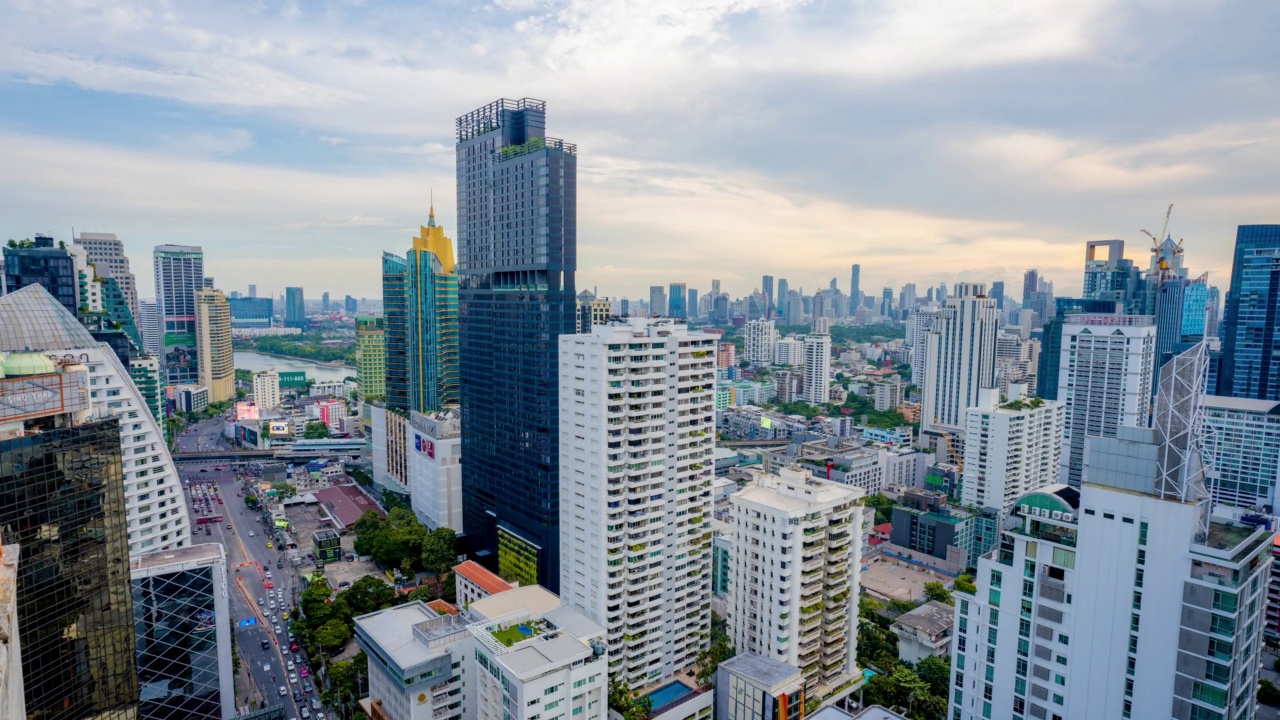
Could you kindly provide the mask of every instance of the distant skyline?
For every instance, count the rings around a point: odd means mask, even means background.
[[[76,231],[117,233],[126,244],[142,297],[153,297],[151,247],[165,243],[202,245],[208,272],[222,289],[276,294],[288,285],[358,297],[379,297],[380,251],[404,252],[425,220],[433,189],[439,223],[455,238],[453,118],[497,97],[546,99],[550,125],[580,148],[578,287],[645,300],[649,286],[683,282],[704,292],[715,277],[733,297],[749,293],[766,273],[812,293],[835,277],[846,291],[850,263],[861,263],[863,293],[963,280],[1019,287],[1023,269],[1037,266],[1062,296],[1079,293],[1086,240],[1124,238],[1129,256],[1145,268],[1149,244],[1140,229],[1157,230],[1167,204],[1175,203],[1171,234],[1186,241],[1188,268],[1226,289],[1237,224],[1280,223],[1280,50],[1274,43],[1280,4],[1236,1],[1178,4],[1165,11],[1118,1],[820,4],[801,0],[712,0],[698,4],[515,0],[425,7],[397,2],[306,4],[291,2],[183,4],[94,0],[34,3],[0,0],[6,19],[0,63],[0,240]]]

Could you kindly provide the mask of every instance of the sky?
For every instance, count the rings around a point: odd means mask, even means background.
[[[530,97],[547,101],[548,134],[578,144],[578,286],[615,297],[647,298],[649,285],[683,282],[706,293],[714,277],[735,297],[753,291],[767,273],[811,292],[834,278],[847,292],[850,263],[860,263],[863,293],[878,295],[881,287],[1004,280],[1016,296],[1024,269],[1038,267],[1060,296],[1079,292],[1086,240],[1120,238],[1140,267],[1171,203],[1170,235],[1185,242],[1187,267],[1226,288],[1236,225],[1280,221],[1280,2],[1246,1],[971,0],[963,3],[908,0],[606,0],[268,1],[0,0],[0,218],[7,238],[113,231],[124,240],[143,296],[151,295],[150,248],[163,243],[200,245],[219,288],[267,294],[301,284],[308,295],[379,297],[380,251],[405,252],[434,199],[438,222],[455,235],[454,118],[496,99]]]

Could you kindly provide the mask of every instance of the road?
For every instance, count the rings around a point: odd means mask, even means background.
[[[190,486],[187,495],[196,542],[221,542],[230,554],[227,561],[233,631],[242,666],[249,671],[255,689],[248,697],[241,692],[237,699],[238,710],[252,700],[270,705],[285,702],[285,718],[299,717],[302,703],[310,704],[314,689],[299,704],[291,697],[294,690],[313,685],[310,678],[298,677],[298,683],[290,683],[286,663],[292,659],[287,636],[288,624],[281,619],[283,609],[293,609],[295,594],[302,589],[295,573],[276,565],[283,558],[280,550],[265,547],[271,539],[258,513],[250,511],[237,494],[242,488],[231,467],[224,464],[181,467],[180,473]],[[214,485],[225,502],[218,504],[216,497],[210,501],[207,513],[192,487]],[[268,590],[264,586],[267,570],[272,573],[272,597],[277,590],[282,590],[284,602],[277,598],[275,611],[270,610]],[[202,514],[209,517],[223,515],[222,523],[196,524]],[[287,696],[278,695],[282,684],[288,688]],[[287,634],[275,635],[274,626],[278,626]],[[253,624],[241,627],[240,622],[251,618]],[[264,600],[264,606],[257,605],[258,597]],[[269,641],[266,650],[262,645],[264,640]],[[228,521],[233,529],[227,530]]]
[[[211,451],[231,448],[230,444],[222,437],[224,421],[221,417],[197,423],[186,429],[178,438],[178,451],[185,452]]]

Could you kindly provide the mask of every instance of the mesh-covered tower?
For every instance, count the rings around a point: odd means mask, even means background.
[[[457,119],[456,167],[458,216],[459,344],[465,522],[471,551],[506,578],[558,590],[558,486],[559,478],[558,337],[576,330],[576,146],[545,136],[545,102],[527,99],[495,101]]]

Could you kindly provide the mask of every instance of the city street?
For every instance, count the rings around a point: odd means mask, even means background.
[[[197,423],[187,428],[185,432],[178,437],[177,452],[196,452],[229,449],[230,445],[222,437],[224,421],[221,417]]]
[[[186,497],[193,517],[194,539],[197,543],[215,541],[222,543],[229,553],[227,563],[233,631],[242,669],[248,671],[253,687],[249,689],[238,683],[237,706],[242,709],[251,701],[271,705],[284,702],[286,718],[301,717],[301,706],[308,705],[316,692],[304,693],[301,702],[294,702],[293,691],[314,685],[311,678],[298,676],[295,682],[290,682],[286,663],[292,660],[287,633],[289,624],[280,617],[285,610],[293,610],[294,593],[302,590],[295,574],[277,566],[283,554],[279,549],[266,547],[272,536],[262,523],[260,514],[247,508],[242,497],[237,496],[242,487],[230,463],[211,463],[207,465],[182,467],[180,473],[189,484]],[[204,510],[205,502],[197,499],[193,487],[215,485],[218,492],[212,497],[206,492],[208,511]],[[197,524],[199,517],[223,516],[223,522]],[[278,693],[281,686],[288,688],[284,697]],[[280,636],[274,632],[277,625],[283,631]],[[275,610],[269,609],[271,600],[275,600]],[[301,666],[295,666],[294,673],[300,673]],[[264,586],[268,581],[274,586],[269,589]],[[242,625],[247,620],[253,624]]]

